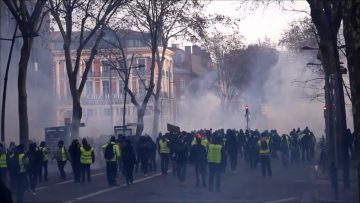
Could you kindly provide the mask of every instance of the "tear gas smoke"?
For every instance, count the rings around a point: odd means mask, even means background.
[[[198,90],[194,92],[189,88],[181,98],[177,101],[178,105],[178,120],[177,125],[186,130],[227,128],[246,129],[245,104],[249,106],[251,116],[249,128],[262,130],[269,129],[277,129],[279,133],[289,133],[292,129],[297,127],[304,128],[308,126],[318,137],[324,134],[324,126],[323,109],[324,103],[315,100],[311,101],[307,95],[307,90],[301,85],[293,82],[296,80],[304,80],[316,77],[311,71],[306,70],[305,65],[309,62],[307,58],[303,56],[294,56],[288,53],[280,52],[278,62],[269,71],[267,76],[262,76],[263,72],[252,72],[253,76],[263,78],[265,78],[265,83],[259,88],[264,91],[258,91],[259,87],[259,81],[253,79],[247,89],[241,93],[237,106],[232,106],[229,111],[223,111],[222,102],[216,91],[210,87],[217,83],[217,74],[212,72],[203,77],[199,78],[196,82],[200,84]]]

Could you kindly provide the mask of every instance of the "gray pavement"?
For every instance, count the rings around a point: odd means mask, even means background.
[[[70,179],[65,181],[59,182],[57,173],[51,173],[50,182],[39,184],[36,197],[27,192],[24,198],[26,202],[131,202],[275,202],[320,202],[313,196],[319,193],[331,200],[331,192],[325,184],[318,186],[319,178],[316,178],[313,169],[313,164],[309,162],[291,165],[287,168],[282,167],[278,160],[272,160],[273,170],[273,176],[269,178],[262,178],[260,172],[260,167],[256,170],[251,170],[245,162],[240,159],[237,170],[234,173],[229,171],[229,165],[227,172],[222,175],[222,183],[221,192],[210,192],[205,188],[199,188],[195,187],[195,179],[194,168],[188,164],[187,169],[187,180],[181,184],[171,172],[166,176],[162,175],[158,172],[154,172],[145,177],[140,173],[135,173],[135,180],[133,185],[127,186],[124,183],[124,178],[119,174],[118,179],[121,185],[118,187],[110,187],[107,185],[105,172],[103,168],[96,169],[92,171],[92,182],[83,184],[75,183]],[[356,190],[348,191],[353,197],[357,196]],[[348,202],[356,202],[356,200],[350,198]],[[70,168],[67,169],[70,178]]]

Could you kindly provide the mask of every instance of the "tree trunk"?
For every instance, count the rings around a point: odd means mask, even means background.
[[[349,0],[342,2],[343,16],[344,36],[346,44],[346,51],[348,68],[350,84],[352,103],[352,108],[354,128],[354,134],[356,139],[357,145],[356,143],[357,149],[355,149],[357,154],[358,166],[358,180],[359,196],[360,194],[360,151],[359,147],[360,141],[360,79],[359,81],[360,75],[360,18],[359,14],[360,10],[360,0]]]
[[[139,138],[141,136],[144,129],[144,120],[145,108],[143,106],[139,106],[137,109],[137,123],[136,134],[136,138]]]
[[[23,44],[21,50],[21,54],[19,63],[18,82],[18,102],[19,124],[19,130],[20,138],[19,140],[20,144],[24,144],[25,145],[28,143],[29,137],[28,114],[27,109],[27,95],[26,88],[27,68],[30,56],[33,39],[29,37],[24,37],[23,40]]]
[[[79,138],[79,131],[80,123],[82,116],[82,108],[80,103],[80,99],[78,97],[74,97],[73,100],[73,112],[72,116],[71,137],[73,139],[75,139]]]
[[[155,96],[154,103],[154,107],[153,128],[152,135],[153,133],[152,137],[157,137],[157,135],[159,132],[159,116],[161,112],[162,114],[162,109],[163,108],[159,107],[159,102],[160,94],[156,94]]]

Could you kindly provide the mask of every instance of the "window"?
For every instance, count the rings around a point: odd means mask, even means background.
[[[123,81],[121,80],[119,80],[119,96],[122,96],[124,93],[124,85],[125,85]]]
[[[181,79],[180,82],[180,88],[181,90],[185,89],[185,80]]]
[[[88,118],[93,117],[95,116],[95,112],[94,109],[87,109],[86,113]]]
[[[86,81],[86,95],[93,95],[93,81]]]
[[[102,71],[101,69],[102,73],[109,73],[110,69],[110,64],[106,61],[102,61],[102,67],[101,65]]]
[[[108,80],[105,80],[103,81],[102,82],[103,96],[106,97],[110,95],[110,85]]]
[[[111,115],[111,109],[109,108],[105,108],[104,111],[104,116],[106,117],[110,117]]]

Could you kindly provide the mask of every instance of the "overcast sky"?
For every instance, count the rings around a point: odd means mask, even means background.
[[[211,13],[218,13],[231,16],[240,18],[239,30],[242,35],[246,38],[245,43],[253,43],[258,41],[258,39],[264,39],[267,35],[273,42],[277,42],[280,38],[283,31],[287,28],[289,24],[296,19],[300,18],[308,14],[302,12],[288,11],[286,10],[302,10],[309,11],[308,3],[304,0],[286,1],[279,6],[275,1],[270,1],[269,5],[265,7],[262,7],[254,11],[250,11],[250,6],[243,7],[239,9],[240,5],[240,1],[234,0],[214,0],[206,7],[207,11]]]

